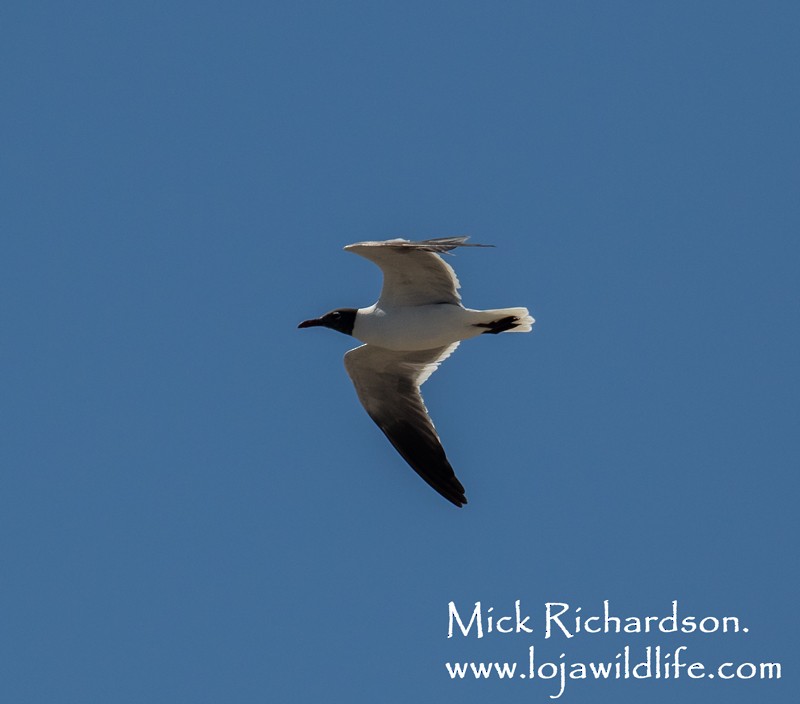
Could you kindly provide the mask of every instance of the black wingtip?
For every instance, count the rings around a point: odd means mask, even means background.
[[[433,481],[416,470],[431,487],[445,499],[460,509],[468,503],[463,487],[454,475],[453,478],[455,485],[451,482],[443,483]]]
[[[445,483],[435,483],[426,479],[431,487],[435,489],[442,496],[459,508],[461,508],[468,503],[464,488],[453,472],[452,480]],[[448,461],[447,465],[450,466]]]
[[[406,242],[399,246],[410,249],[418,249],[430,251],[441,254],[453,254],[453,250],[462,247],[476,247],[487,248],[496,246],[490,244],[468,243],[469,235],[456,236]]]
[[[464,488],[456,476],[437,437],[433,434],[429,435],[413,424],[403,420],[397,420],[389,423],[373,418],[397,451],[420,477],[439,494],[459,508],[467,504]]]

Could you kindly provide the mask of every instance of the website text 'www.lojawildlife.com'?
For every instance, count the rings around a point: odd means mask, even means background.
[[[684,676],[694,680],[719,678],[724,680],[741,679],[781,679],[781,663],[739,663],[725,662],[711,669],[701,662],[689,662],[685,659],[686,645],[667,651],[661,646],[645,646],[639,658],[632,653],[630,646],[626,646],[611,660],[587,662],[567,662],[565,653],[561,653],[557,661],[536,662],[536,646],[529,646],[527,662],[448,662],[444,664],[451,679],[528,679],[553,680],[556,691],[550,695],[551,699],[559,699],[566,689],[567,680],[650,679],[680,679]]]

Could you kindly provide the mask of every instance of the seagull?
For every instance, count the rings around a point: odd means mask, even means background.
[[[413,241],[398,239],[354,243],[343,248],[374,262],[383,272],[383,284],[378,301],[369,307],[335,309],[318,318],[302,321],[298,328],[325,327],[349,335],[364,343],[344,354],[344,365],[363,407],[403,458],[433,489],[459,508],[467,503],[464,489],[448,460],[420,393],[420,387],[455,350],[461,341],[483,334],[531,331],[534,320],[525,307],[482,310],[464,308],[458,291],[460,284],[453,269],[440,255],[461,247],[485,247],[493,245],[466,244],[467,236],[459,236]]]

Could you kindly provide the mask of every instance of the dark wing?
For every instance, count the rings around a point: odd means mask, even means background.
[[[419,388],[459,344],[455,343],[445,347],[421,351],[399,352],[369,345],[363,345],[348,352],[344,359],[346,369],[352,380],[359,398],[366,411],[409,465],[433,488],[447,499],[459,507],[467,503],[463,487],[457,478],[448,460],[421,396]]]
[[[461,299],[458,290],[460,285],[453,268],[438,255],[463,246],[485,247],[490,245],[466,244],[467,236],[416,241],[397,239],[384,241],[364,242],[349,245],[344,248],[368,259],[380,267],[384,277],[379,303],[383,306],[411,306],[440,303],[460,304]]]

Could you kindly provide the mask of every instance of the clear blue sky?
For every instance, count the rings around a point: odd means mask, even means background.
[[[690,662],[783,662],[782,681],[570,681],[561,702],[794,702],[797,693],[800,278],[800,7],[792,2],[227,2],[33,2],[7,4],[0,13],[0,55],[2,396],[0,512],[0,700],[16,704],[180,702],[545,702],[556,685],[539,681],[450,681],[445,661],[526,661],[530,644],[542,660],[612,660],[623,646],[686,646]],[[335,307],[370,305],[380,289],[379,270],[340,248],[357,240],[457,235],[497,248],[462,251],[453,259],[468,307],[527,306],[538,320],[532,335],[487,336],[464,344],[425,387],[426,401],[471,503],[459,511],[430,490],[398,457],[359,405],[340,360],[352,341],[329,330],[296,330],[297,322]],[[540,629],[544,602],[565,602],[595,614],[606,598],[621,616],[667,615],[675,599],[684,615],[739,616],[748,634],[596,636],[546,641]],[[518,598],[533,616],[534,634],[447,639],[448,601],[506,612]]]

